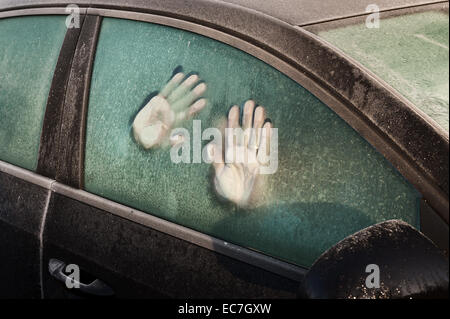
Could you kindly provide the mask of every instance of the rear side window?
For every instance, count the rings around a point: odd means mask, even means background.
[[[297,83],[267,64],[237,49],[212,39],[171,27],[105,17],[101,28],[92,77],[87,123],[85,163],[85,190],[233,243],[303,266],[309,266],[320,254],[346,236],[365,227],[387,219],[398,218],[418,227],[418,193],[377,151],[330,109]],[[204,162],[194,163],[195,143],[200,143],[202,150],[210,140],[195,141],[195,120],[201,122],[201,130],[222,127],[232,105],[242,106],[249,98],[264,106],[267,116],[278,130],[278,166],[276,172],[265,176],[264,185],[252,206],[244,207],[223,199],[218,192],[214,177],[217,173],[212,165]],[[208,101],[207,106],[181,125],[190,135],[189,163],[173,163],[169,147],[146,148],[136,142],[133,127],[136,116],[146,103],[163,87],[172,76],[180,71],[181,65],[186,74],[194,70],[207,86],[204,96]],[[230,192],[239,188],[231,181]]]
[[[64,16],[29,16],[23,17],[0,19],[0,159],[30,170],[35,170],[37,165],[40,138],[47,99],[59,53],[66,31]]]

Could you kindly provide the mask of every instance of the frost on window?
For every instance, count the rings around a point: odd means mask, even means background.
[[[85,187],[88,191],[204,233],[303,266],[309,266],[320,254],[346,236],[375,223],[395,217],[418,226],[418,193],[382,156],[330,109],[297,83],[267,64],[237,49],[215,40],[175,28],[121,19],[103,18],[92,77],[87,120],[85,167]],[[274,135],[265,135],[266,143],[261,144],[262,135],[245,134],[246,127],[277,128],[277,161],[253,161],[253,165],[227,163],[227,159],[243,155],[248,158],[257,157],[263,144],[270,146]],[[221,139],[234,150],[231,155],[222,151],[217,142]],[[226,128],[240,128],[242,132],[226,140]],[[255,170],[266,169],[276,171],[272,174],[254,174]],[[188,73],[177,76],[179,65]],[[173,145],[181,146],[174,154]]]

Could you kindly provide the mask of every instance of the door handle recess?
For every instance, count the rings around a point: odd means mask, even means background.
[[[72,286],[78,288],[70,288],[75,289],[87,294],[98,296],[110,296],[114,295],[114,291],[109,286],[99,279],[95,279],[94,281],[89,284],[83,284],[82,282],[78,281],[71,277],[67,276],[64,272],[66,268],[66,264],[58,259],[49,259],[48,269],[51,275],[58,280],[64,283],[68,287],[66,283],[70,282]]]

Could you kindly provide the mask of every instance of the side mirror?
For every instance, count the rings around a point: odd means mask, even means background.
[[[339,299],[404,298],[448,298],[449,272],[448,258],[424,235],[406,223],[398,220],[392,220],[377,224],[362,230],[346,238],[321,255],[315,262],[305,277],[303,290],[307,298],[322,299]]]

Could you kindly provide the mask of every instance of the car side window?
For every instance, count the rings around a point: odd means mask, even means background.
[[[87,121],[85,160],[85,189],[90,192],[213,236],[307,268],[320,254],[345,237],[372,224],[394,218],[403,220],[417,227],[419,222],[419,194],[388,161],[333,111],[300,85],[261,60],[216,40],[172,27],[114,18],[103,18],[92,75]],[[218,178],[220,171],[201,157],[197,150],[208,152],[209,136],[199,140],[197,136],[209,128],[222,128],[230,122],[227,116],[237,123],[245,117],[244,104],[250,100],[264,107],[264,118],[268,118],[277,130],[278,152],[276,170],[264,176],[251,205],[242,205],[243,192],[239,192],[239,176],[228,180]],[[177,163],[173,157],[172,135],[163,142],[166,126],[184,128],[183,145],[190,145],[189,149],[176,149],[187,156]],[[191,84],[171,95],[191,75]],[[242,196],[237,201],[229,192]],[[254,118],[259,116],[255,109]]]
[[[40,139],[46,105],[54,71],[66,31],[65,16],[26,16],[0,19],[0,159],[30,170],[35,170],[37,165]]]

